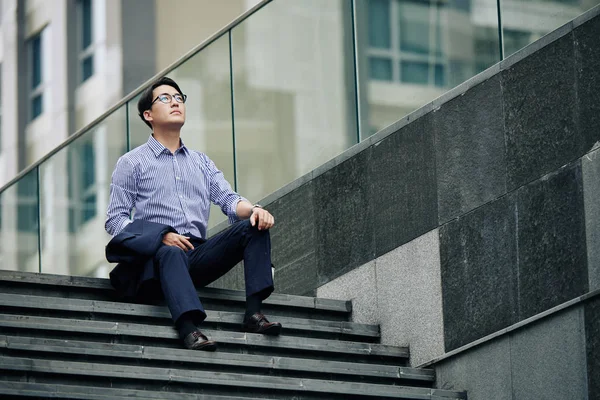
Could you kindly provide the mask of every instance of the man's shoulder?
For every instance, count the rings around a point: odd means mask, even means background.
[[[128,162],[135,166],[135,165],[139,164],[141,160],[151,154],[151,150],[146,143],[138,146],[124,154],[120,158],[120,159]]]

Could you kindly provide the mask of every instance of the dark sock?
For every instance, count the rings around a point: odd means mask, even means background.
[[[188,313],[184,313],[179,318],[176,323],[176,327],[179,332],[179,335],[182,340],[188,335],[194,331],[198,329],[194,322],[192,317]]]
[[[256,313],[258,313],[261,311],[262,301],[261,297],[257,294],[252,295],[247,297],[245,317],[244,318],[246,319]]]

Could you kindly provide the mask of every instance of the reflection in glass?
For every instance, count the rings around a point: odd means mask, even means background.
[[[232,31],[232,51],[233,55],[236,157],[239,191],[253,201],[257,201],[291,181],[307,173],[351,146],[357,141],[355,86],[352,31],[352,2],[335,0],[278,0],[267,5]],[[385,46],[387,39],[374,31],[373,36],[378,45]],[[385,78],[385,65],[377,71]]]
[[[503,32],[504,42],[504,55],[507,57],[541,37],[565,24],[596,5],[600,4],[600,0],[548,0],[540,1],[518,0],[505,0],[501,1],[502,11]]]
[[[41,190],[40,196],[41,214],[41,262],[43,272],[48,273],[102,277],[107,277],[111,267],[105,260],[104,247],[111,237],[103,230],[109,194],[111,173],[117,160],[126,150],[126,122],[125,105],[44,162],[39,166]]]
[[[496,0],[480,0],[475,4],[468,0],[431,1],[413,0],[356,0],[357,25],[356,29],[362,126],[361,139],[363,139],[424,105],[483,70],[500,61]],[[368,18],[361,18],[361,14],[366,14]]]
[[[2,269],[33,272],[39,272],[39,260],[38,237],[39,228],[38,205],[38,170],[34,169],[0,194],[0,263]]]

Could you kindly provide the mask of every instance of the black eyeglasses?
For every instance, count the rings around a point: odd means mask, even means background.
[[[151,105],[155,103],[158,99],[161,103],[167,104],[171,103],[173,97],[178,103],[185,103],[187,98],[187,95],[179,94],[171,95],[166,93],[158,95],[152,102]]]

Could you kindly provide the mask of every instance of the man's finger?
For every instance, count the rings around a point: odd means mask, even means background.
[[[194,247],[188,239],[190,238],[188,237],[181,236],[180,239],[184,246],[185,247],[184,250],[193,250],[194,248]]]
[[[257,217],[256,212],[253,212],[250,218],[251,225],[254,227],[256,224],[256,219]]]

